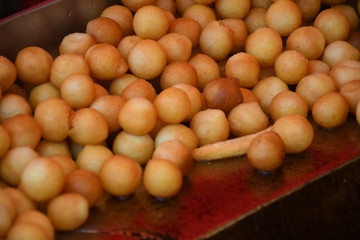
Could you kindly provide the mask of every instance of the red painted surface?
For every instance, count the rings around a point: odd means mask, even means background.
[[[98,208],[93,209],[88,222],[78,231],[84,233],[88,232],[106,234],[96,239],[108,240],[123,239],[138,239],[142,237],[148,239],[196,239],[208,236],[223,229],[268,205],[314,181],[323,175],[328,174],[360,155],[360,127],[352,117],[345,125],[338,129],[332,130],[321,129],[314,125],[315,135],[313,143],[309,149],[299,154],[287,155],[283,167],[273,174],[263,175],[254,170],[245,157],[236,158],[204,163],[196,163],[189,175],[185,177],[183,189],[176,197],[167,201],[160,201],[150,196],[141,186],[131,198],[125,200],[109,197],[99,204]]]

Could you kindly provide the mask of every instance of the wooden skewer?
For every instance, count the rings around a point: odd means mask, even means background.
[[[251,142],[254,138],[260,134],[271,130],[271,126],[256,133],[243,136],[223,141],[205,145],[194,149],[192,152],[192,156],[194,160],[199,161],[207,161],[218,160],[232,157],[241,156],[247,154],[248,149]]]

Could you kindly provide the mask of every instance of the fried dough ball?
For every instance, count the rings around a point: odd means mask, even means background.
[[[191,150],[183,143],[177,140],[170,140],[162,143],[157,147],[153,153],[152,158],[159,158],[168,160],[176,164],[181,171],[184,176],[188,174],[192,167],[193,163],[193,159],[191,154]]]
[[[284,143],[278,133],[273,131],[269,131],[260,134],[254,138],[251,142],[247,153],[247,157],[251,165],[256,169],[261,172],[267,173],[272,172],[276,170],[281,167],[284,161],[285,155],[285,147]]]
[[[225,68],[226,62],[230,56],[230,55],[225,58],[221,60],[216,60],[219,65],[220,69],[220,73],[221,77],[225,76]]]
[[[213,108],[222,110],[225,114],[230,113],[231,109],[242,102],[242,96],[241,94],[239,80],[235,78],[218,78],[210,81],[205,85],[203,92],[205,103],[208,108]]]
[[[192,44],[192,49],[196,48],[198,45],[200,36],[202,29],[200,23],[195,20],[190,18],[181,17],[176,19],[170,24],[168,32],[171,33],[177,33],[182,34],[190,39],[190,40]]]
[[[358,49],[359,51],[360,49],[360,31],[351,31],[347,39],[345,40],[348,42]]]
[[[303,20],[306,21],[310,21],[314,19],[319,12],[321,7],[321,0],[295,0],[294,2],[297,4],[300,10],[302,17]]]
[[[197,3],[193,0],[175,0],[176,10],[178,14],[182,16],[186,9],[192,5]]]
[[[19,147],[15,147],[10,149],[2,158],[0,162],[0,178],[10,185],[15,187],[19,185],[21,173],[27,163],[36,158],[40,156],[34,149],[28,146],[23,146]]]
[[[9,134],[11,141],[10,146],[11,148],[19,146],[28,146],[34,148],[39,142],[41,138],[42,133],[40,125],[37,122],[31,115],[25,114],[19,114],[15,116],[8,119],[4,121],[3,126]]]
[[[288,37],[286,41],[286,50],[295,50],[303,54],[308,60],[317,59],[322,56],[325,46],[325,39],[324,35],[321,31],[316,28],[312,26],[303,26],[294,30]]]
[[[160,120],[166,123],[175,124],[183,122],[189,115],[191,108],[190,101],[186,93],[182,90],[174,87],[170,87],[165,89],[159,93],[153,103],[156,110],[157,115]]]
[[[347,101],[349,106],[349,111],[354,114],[355,114],[356,110],[356,108],[360,100],[360,80],[355,80],[348,82],[341,86],[340,90],[339,88],[339,93],[343,95]]]
[[[354,7],[350,5],[344,4],[337,4],[339,5],[334,5],[330,7],[338,10],[345,14],[349,20],[350,26],[350,31],[353,31],[358,30],[359,26],[359,22],[360,20],[358,15]]]
[[[167,199],[172,197],[176,195],[181,189],[183,182],[183,175],[180,169],[176,165],[176,164],[172,162],[165,159],[157,158],[152,158],[147,164],[144,171],[143,182],[144,185],[149,194],[159,199]]]
[[[279,134],[285,145],[286,153],[298,153],[302,152],[308,148],[311,144],[313,140],[314,134],[313,128],[309,121],[303,115],[287,115],[283,116],[277,120],[275,122],[271,130]]]
[[[0,189],[0,206],[6,207],[4,208],[7,209],[10,217],[12,221],[16,216],[16,208],[14,200],[11,197],[6,191],[1,188]]]
[[[24,83],[28,83],[33,85],[37,85],[49,81],[51,66],[53,62],[53,57],[47,51],[40,47],[34,46],[29,46],[31,47],[26,47],[19,51],[16,57],[15,64],[17,72],[17,78],[21,80]]]
[[[11,93],[7,94],[6,94],[0,98],[0,122],[3,123],[8,119],[15,116],[19,114],[23,114],[32,115],[32,110],[31,106],[27,100],[23,97],[19,95]]]
[[[260,105],[265,114],[269,115],[270,113],[270,105],[273,98],[279,93],[284,91],[288,91],[289,89],[288,85],[279,78],[274,76],[271,76],[260,80],[256,86],[252,89],[253,92],[257,97],[260,101]]]
[[[283,37],[289,36],[291,32],[301,26],[302,22],[302,17],[300,9],[297,4],[291,1],[283,0],[279,0],[275,2],[268,8],[265,19],[266,25],[276,31]]]
[[[260,71],[260,67],[258,62],[254,56],[244,52],[240,52],[230,56],[225,65],[225,73],[227,78],[237,78],[239,81],[240,87],[248,88],[252,88],[258,83],[259,79]]]
[[[312,109],[312,116],[315,122],[319,125],[325,128],[335,128],[340,126],[344,124],[347,118],[349,111],[349,106],[347,101],[341,93],[335,92],[331,92],[323,95],[318,98],[315,102]]]
[[[245,16],[244,20],[246,24],[248,31],[249,34],[260,28],[266,27],[266,23],[265,21],[267,9],[260,7],[253,7],[253,9],[252,7],[246,16]]]
[[[36,224],[42,228],[46,234],[49,240],[53,240],[55,237],[55,230],[53,226],[49,217],[44,213],[38,210],[31,210],[23,213],[16,218],[15,223],[24,222]]]
[[[322,11],[318,14],[314,20],[313,26],[322,32],[325,38],[326,45],[337,40],[344,40],[348,37],[350,30],[350,23],[348,17],[339,10],[332,8],[322,10]]]
[[[123,91],[128,85],[134,81],[139,79],[138,77],[134,75],[129,73],[125,73],[125,74],[111,81],[109,88],[109,92],[112,96],[113,95],[121,96]]]
[[[13,218],[11,215],[9,210],[4,205],[0,204],[0,237],[1,239],[5,239],[6,238],[1,238],[6,236],[9,230],[12,226]]]
[[[200,146],[226,140],[228,139],[230,131],[228,121],[225,114],[222,110],[216,109],[208,109],[199,112],[191,119],[190,123],[190,127],[197,137]]]
[[[98,43],[89,48],[85,55],[85,59],[87,60],[90,69],[90,73],[95,79],[100,80],[112,80],[116,78],[121,76],[126,73],[128,69],[128,65],[125,60],[121,57],[120,53],[117,48],[110,44],[104,43]]]
[[[31,240],[47,240],[48,238],[45,231],[37,224],[28,222],[20,222],[11,226],[10,230],[8,231],[6,239],[9,240],[26,240],[24,239]]]
[[[30,211],[36,209],[36,206],[34,202],[28,197],[27,197],[23,191],[17,188],[13,187],[6,187],[2,189],[10,196],[10,197],[13,201],[16,209],[16,214],[17,218],[22,214],[25,212]]]
[[[333,78],[335,81],[337,88],[340,89],[342,85],[353,80],[357,80],[359,79],[360,69],[360,63],[359,61],[351,60],[345,60],[340,62],[339,62],[332,67],[329,73],[329,76]]]
[[[261,67],[265,67],[273,65],[276,59],[283,49],[283,45],[282,40],[280,34],[271,28],[265,27],[266,28],[261,28],[250,34],[249,34],[245,44],[245,52],[255,57],[258,61]]]
[[[154,145],[154,141],[149,134],[139,135],[134,135],[129,133],[125,131],[121,131],[115,138],[113,142],[113,146],[112,146],[114,154],[118,154],[127,156],[132,158],[138,162],[141,165],[145,164],[151,157],[152,154],[155,147]]]
[[[1,71],[0,80],[0,88],[2,92],[4,92],[9,89],[11,85],[13,85],[17,77],[17,70],[14,63],[7,58],[3,56],[0,56],[0,73]]]
[[[272,0],[251,0],[251,7],[254,8],[265,8],[265,9],[269,8],[272,3]]]
[[[162,46],[156,41],[149,39],[145,39],[140,41],[133,47],[129,53],[128,58],[128,63],[130,71],[135,75],[140,78],[148,80],[153,79],[161,74],[167,63],[167,56],[166,52]]]
[[[26,89],[23,88],[27,85],[25,84],[24,83],[24,87],[20,86],[18,83],[14,83],[5,91],[1,91],[0,89],[0,100],[1,98],[1,97],[7,94],[16,94],[21,96],[25,98],[26,100],[28,97],[28,95],[29,89],[24,90]],[[31,89],[33,89],[32,87]]]
[[[95,100],[100,97],[108,95],[110,95],[107,89],[103,86],[98,83],[94,83],[95,89]]]
[[[270,106],[270,114],[271,118],[275,121],[281,117],[285,115],[289,115],[298,114],[307,117],[308,111],[308,104],[303,97],[299,94],[295,92],[288,90],[290,91],[284,91],[277,94],[272,100]]]
[[[322,3],[325,5],[334,5],[341,4],[346,2],[346,0],[322,0]]]
[[[219,18],[224,19],[229,18],[233,18],[242,19],[246,16],[250,9],[250,0],[239,1],[235,0],[218,0],[216,1],[215,2],[215,10]]]
[[[102,183],[105,191],[115,196],[122,197],[126,197],[134,193],[141,182],[142,174],[142,169],[139,163],[134,159],[130,157],[123,155],[114,155],[114,156],[105,161],[99,172],[99,176]]]
[[[59,51],[60,55],[65,54],[76,54],[85,56],[86,52],[92,45],[96,44],[96,42],[93,37],[86,33],[76,32],[75,33],[71,33],[65,36],[62,40],[59,46]]]
[[[208,6],[201,4],[197,4],[195,3],[190,6],[183,12],[182,17],[192,19],[198,22],[201,26],[203,28],[209,23],[216,20],[216,15],[213,9]]]
[[[181,83],[173,86],[173,87],[178,88],[184,91],[187,95],[190,101],[190,112],[188,116],[185,120],[186,121],[190,121],[194,115],[202,109],[203,105],[203,101],[201,92],[197,88],[193,86],[188,84]]]
[[[154,87],[150,82],[143,79],[137,79],[132,82],[127,86],[124,89],[121,95],[124,100],[126,101],[132,98],[139,97],[145,98],[151,102],[155,101],[156,95],[156,91]]]
[[[83,55],[71,54],[63,54],[57,57],[56,57],[51,66],[50,79],[50,80],[55,86],[59,88],[65,78],[72,74],[81,74],[88,75],[90,74],[90,70],[88,64]]]
[[[48,157],[39,157],[33,159],[26,164],[21,174],[20,179],[20,187],[26,194],[29,198],[37,202],[44,202],[49,200],[55,197],[62,191],[64,184],[65,179],[65,175],[60,165]],[[46,181],[43,180],[46,179]]]
[[[121,0],[122,4],[127,8],[129,9],[133,12],[135,12],[142,7],[149,5],[155,5],[157,0]]]
[[[209,5],[215,2],[217,0],[194,0],[194,2],[200,4]]]
[[[10,187],[4,184],[0,189],[0,211],[0,237],[6,235],[6,233],[15,217],[20,213],[19,211],[22,206],[16,205],[18,204],[22,205],[20,197],[21,198],[26,198],[26,195],[16,188]],[[2,213],[4,210],[4,216]],[[24,194],[20,196],[19,194]],[[28,200],[31,202],[31,200],[27,199]]]
[[[221,21],[224,23],[233,31],[234,35],[234,39],[233,48],[231,52],[230,53],[234,54],[244,50],[245,44],[246,39],[248,35],[248,32],[246,24],[244,20],[235,18],[228,18]]]
[[[128,57],[130,51],[133,47],[135,45],[140,41],[144,39],[139,36],[135,35],[129,35],[122,38],[122,39],[119,43],[117,47],[122,57],[127,61]]]
[[[0,140],[2,144],[0,146],[0,158],[4,156],[8,151],[10,147],[11,141],[10,136],[6,129],[1,125],[0,126]],[[1,165],[1,160],[0,163]]]
[[[302,78],[306,76],[308,72],[308,59],[301,53],[295,50],[285,50],[277,57],[274,63],[274,69],[277,77],[278,77],[282,80],[289,85],[296,85],[300,80]]]
[[[268,78],[266,77],[276,76],[275,70],[273,65],[271,66],[265,67],[261,67],[260,70],[260,74],[259,79]]]
[[[179,33],[167,33],[158,40],[158,44],[159,42],[166,52],[167,56],[167,60],[168,64],[177,61],[185,61],[185,62],[189,60],[192,52],[192,44],[190,39],[184,35]]]
[[[229,55],[233,48],[234,44],[234,34],[230,27],[228,27],[224,22],[220,21],[213,20],[203,27],[203,29],[200,35],[199,44],[201,51],[205,54],[211,57],[215,60],[223,60]]]
[[[54,141],[61,141],[65,140],[68,136],[70,127],[69,120],[73,111],[68,103],[63,100],[59,98],[49,98],[39,103],[34,112],[34,118],[40,126],[43,138],[47,140]]]
[[[325,74],[319,73],[314,73],[316,74],[311,74],[306,76],[300,80],[296,87],[296,93],[300,94],[305,100],[308,104],[309,108],[309,110],[311,110],[315,101],[322,95],[329,92],[333,92],[337,91],[336,84],[333,78]]]
[[[86,145],[85,146],[74,142],[70,139],[68,141],[68,145],[70,152],[70,154],[73,159],[76,159],[79,153]],[[107,144],[103,143],[101,144],[105,145]]]
[[[103,188],[102,184],[98,175],[93,172],[87,170],[81,169],[77,169],[67,176],[65,180],[64,193],[78,193],[85,197],[88,202],[90,208],[94,206],[100,199],[103,193]]]
[[[182,142],[186,145],[192,150],[196,148],[198,145],[198,140],[195,134],[192,129],[182,124],[170,124],[163,126],[158,132],[155,138],[155,148],[157,147],[163,142],[170,140],[177,140]]]
[[[46,212],[52,223],[56,231],[72,231],[78,228],[85,223],[88,218],[89,214],[89,206],[88,202],[85,197],[78,193],[62,193],[51,200],[47,206]]]
[[[91,108],[83,108],[76,111],[73,116],[71,123],[71,127],[69,131],[69,136],[73,142],[77,143],[81,145],[94,144],[99,144],[103,142],[107,139],[109,131],[108,124],[105,117],[99,112],[95,109]]]
[[[240,90],[242,94],[243,98],[243,103],[255,102],[259,104],[260,106],[260,101],[256,95],[249,89],[240,87]]]
[[[54,154],[49,156],[51,159],[58,163],[63,170],[65,177],[66,177],[79,167],[77,165],[75,162],[71,157],[67,155],[58,154]]]
[[[125,99],[120,96],[112,95],[106,95],[98,98],[94,101],[92,103],[89,108],[93,108],[96,110],[104,116],[108,124],[110,133],[114,132],[120,129],[121,128],[118,121],[118,117],[119,113],[125,102]]]
[[[176,14],[176,5],[175,1],[171,0],[157,0],[155,5],[170,12],[174,15]]]
[[[251,102],[247,103],[243,103],[238,105],[231,110],[227,117],[229,123],[230,131],[234,136],[241,136],[249,134],[255,133],[264,129],[268,126],[269,122],[267,115],[263,111],[260,106],[257,102]]]
[[[144,39],[148,39],[157,40],[166,34],[169,26],[169,20],[165,10],[153,5],[149,5],[139,8],[134,15],[133,22],[133,29],[136,34]]]
[[[65,78],[60,87],[60,91],[62,99],[66,101],[71,108],[77,109],[87,107],[94,101],[95,97],[95,87],[93,79],[89,75],[83,74],[72,74]]]
[[[169,24],[173,23],[171,22],[175,20],[175,18],[174,14],[173,14],[169,11],[164,9],[165,12],[168,18]]]
[[[39,103],[49,98],[61,98],[61,96],[59,88],[54,85],[54,84],[50,82],[45,82],[47,83],[40,84],[36,86],[33,88],[32,89],[29,95],[28,100],[33,110],[35,110]]]
[[[199,53],[195,55],[187,62],[195,68],[197,74],[198,82],[198,87],[201,92],[204,88],[207,83],[212,80],[220,77],[220,68],[218,63],[213,59],[207,55],[205,54]]]
[[[342,40],[337,40],[328,44],[325,48],[322,56],[322,60],[329,65],[330,69],[331,68],[337,63],[346,60],[353,60],[358,61],[360,57],[360,51],[355,47],[346,41]]]
[[[149,132],[149,134],[155,141],[156,136],[162,127],[166,126],[167,124],[158,119],[157,120],[155,127],[152,129],[153,130]]]
[[[157,119],[157,115],[156,110],[152,102],[144,98],[140,97],[136,97],[128,100],[124,103],[119,112],[118,121],[122,129],[127,132],[131,134],[140,136],[148,133],[152,130],[156,123]]]
[[[196,69],[189,63],[185,61],[175,61],[170,63],[164,68],[164,69],[161,75],[160,81],[160,85],[163,90],[170,87],[174,86],[174,85],[183,83],[184,84],[188,84],[195,87],[198,87],[198,79]]]
[[[36,147],[35,150],[42,156],[62,155],[70,157],[71,156],[71,152],[67,141],[50,141],[43,139],[42,139]]]
[[[121,29],[122,36],[127,36],[133,33],[133,28],[132,24],[133,20],[133,15],[129,8],[124,7],[126,6],[118,5],[113,5],[108,7],[101,12],[100,17],[106,17],[111,19],[118,23]]]
[[[110,44],[114,46],[118,45],[123,36],[122,30],[120,26],[114,19],[108,17],[104,17],[100,16],[102,17],[98,17],[91,20],[87,23],[85,32],[91,36],[93,37],[97,44],[98,43],[105,43]]]
[[[330,71],[330,67],[324,61],[320,60],[309,60],[308,63],[308,71],[307,75],[308,75],[316,73],[321,73],[328,74]]]
[[[79,169],[82,169],[90,171],[95,173],[98,174],[103,163],[109,158],[113,156],[113,154],[111,150],[105,146],[101,145],[85,145],[81,151],[79,153],[76,158],[76,163]]]
[[[358,102],[358,105],[357,105],[355,114],[357,122],[360,124],[360,105]]]

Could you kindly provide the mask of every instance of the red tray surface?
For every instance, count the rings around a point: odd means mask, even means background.
[[[299,154],[287,155],[283,167],[278,171],[269,175],[258,174],[244,157],[235,158],[210,162],[196,163],[189,175],[185,177],[184,185],[180,193],[174,198],[167,201],[160,201],[150,196],[142,186],[129,198],[124,200],[113,197],[107,196],[96,206],[92,209],[90,217],[84,226],[74,233],[60,233],[58,239],[69,239],[76,236],[76,239],[82,239],[77,233],[88,233],[83,239],[100,239],[105,240],[130,238],[139,236],[150,239],[196,239],[208,237],[234,224],[270,204],[291,193],[300,189],[308,184],[313,184],[318,179],[345,165],[357,160],[360,153],[360,128],[354,117],[350,116],[346,124],[337,129],[329,130],[323,129],[313,124],[315,135],[314,140],[310,148]]]

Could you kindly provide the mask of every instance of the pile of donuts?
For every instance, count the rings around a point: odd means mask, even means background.
[[[360,41],[359,25],[360,1],[326,0],[121,0],[118,5],[109,6],[96,18],[89,21],[83,32],[70,33],[61,40],[57,56],[52,56],[47,49],[31,45],[19,51],[14,61],[0,55],[0,239],[55,239],[55,231],[74,231],[83,225],[89,217],[90,211],[104,196],[131,198],[141,184],[151,196],[161,200],[167,200],[178,195],[184,180],[194,164],[242,156],[260,173],[271,173],[282,167],[286,154],[296,154],[307,150],[313,141],[314,131],[309,119],[327,131],[340,127],[352,114],[360,124]]]

